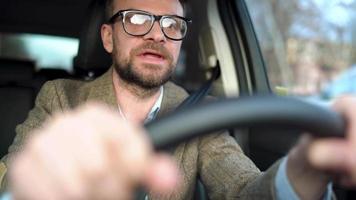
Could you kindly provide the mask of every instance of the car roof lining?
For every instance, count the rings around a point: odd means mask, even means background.
[[[71,37],[79,37],[90,1],[91,0],[52,0],[48,1],[38,0],[2,0],[0,8],[0,32],[20,32],[29,33],[46,34]]]

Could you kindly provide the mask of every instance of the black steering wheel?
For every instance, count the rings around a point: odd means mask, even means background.
[[[252,96],[250,97],[245,97],[225,99],[181,110],[146,125],[154,146],[157,149],[163,149],[168,148],[181,142],[192,138],[201,135],[224,129],[243,127],[259,127],[259,126],[292,128],[308,132],[321,137],[343,137],[345,130],[345,120],[337,113],[330,109],[312,104],[295,98],[271,96]]]

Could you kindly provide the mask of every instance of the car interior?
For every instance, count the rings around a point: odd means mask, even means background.
[[[50,80],[61,78],[77,79],[90,81],[104,73],[111,66],[111,58],[102,47],[100,35],[100,26],[105,20],[104,12],[105,0],[50,0],[46,1],[32,0],[3,0],[0,9],[0,59],[0,127],[0,157],[4,156],[15,135],[15,126],[26,119],[27,114],[34,105],[35,98],[43,83]],[[209,95],[215,96],[219,98],[249,96],[259,94],[274,94],[273,88],[270,83],[265,63],[253,25],[250,12],[245,1],[221,1],[215,0],[199,1],[191,0],[186,8],[187,16],[193,20],[193,25],[189,27],[188,35],[183,43],[182,50],[177,68],[172,80],[185,88],[191,95],[200,89],[212,76],[212,69],[219,68],[220,75],[212,84]],[[6,56],[6,52],[12,50],[5,47],[4,35],[26,33],[74,38],[78,41],[77,54],[72,58],[71,69],[67,70],[60,67],[44,68],[39,68],[37,61],[26,58]],[[265,170],[273,163],[286,154],[299,137],[299,131],[286,128],[273,129],[264,127],[242,128],[230,129],[229,132],[234,136],[245,152],[256,164],[261,170]],[[352,199],[355,195],[353,191],[335,188],[339,199]],[[208,199],[201,184],[196,199]]]

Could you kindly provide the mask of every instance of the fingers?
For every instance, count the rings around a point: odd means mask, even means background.
[[[155,155],[144,130],[136,124],[131,123],[121,119],[117,113],[97,104],[90,104],[71,112],[57,115],[32,137],[25,146],[23,151],[18,154],[10,165],[9,173],[11,189],[16,199],[129,199],[137,184],[146,184],[148,188],[160,192],[166,192],[173,189],[177,179],[177,170],[170,158]]]
[[[335,140],[320,140],[316,141],[311,145],[310,149],[309,158],[313,166],[325,170],[335,171],[340,170],[347,170],[347,166],[349,161],[349,149],[348,145],[345,141],[339,140],[333,139]]]
[[[342,96],[335,101],[333,105],[333,108],[337,111],[341,113],[346,121],[346,127],[347,133],[346,133],[351,142],[356,143],[356,97],[354,96]]]
[[[343,96],[335,101],[333,108],[337,111],[341,113],[345,119],[346,123],[346,138],[342,139],[336,138],[328,138],[318,139],[314,140],[310,146],[308,153],[308,158],[311,164],[318,169],[328,171],[332,174],[336,176],[338,180],[340,180],[341,184],[352,186],[356,186],[356,157],[354,156],[356,153],[356,98],[351,96]]]

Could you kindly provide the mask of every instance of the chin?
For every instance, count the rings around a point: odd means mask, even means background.
[[[161,86],[167,82],[170,78],[171,77],[171,73],[167,73],[167,72],[165,73],[159,73],[161,74],[154,73],[140,74],[139,77],[140,78],[142,83],[147,83],[144,85],[150,85],[150,87],[157,87]]]
[[[136,74],[140,74],[141,77],[151,77],[148,79],[153,80],[158,80],[163,79],[168,76],[172,76],[171,75],[172,70],[169,70],[169,66],[155,65],[151,65],[151,64],[149,65],[145,65],[141,67],[138,67],[141,69],[136,69],[134,70]]]

